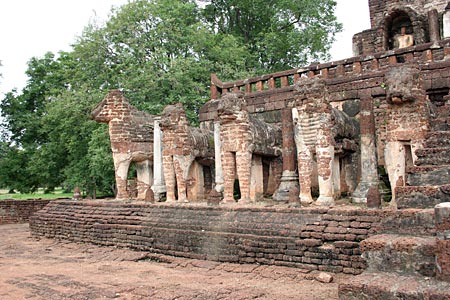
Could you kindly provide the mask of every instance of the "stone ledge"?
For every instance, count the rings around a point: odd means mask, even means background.
[[[381,232],[385,233],[400,234],[410,235],[412,232],[416,236],[429,236],[435,234],[434,209],[433,208],[427,209],[407,208],[409,209],[405,209],[397,210],[395,214],[391,215],[387,215],[382,219],[381,224]]]
[[[422,277],[393,275],[393,274],[381,272],[366,272],[353,278],[349,282],[341,283],[338,290],[340,300],[398,300],[402,299],[415,300],[425,300],[434,299],[439,300],[450,299],[450,283],[437,281],[436,280]]]
[[[389,234],[383,234],[370,237],[360,243],[360,249],[369,266],[368,271],[394,272],[400,274],[419,275],[431,277],[435,275],[435,261],[436,241],[436,237],[419,237]]]
[[[397,206],[399,209],[410,208],[432,208],[436,205],[443,202],[450,202],[450,195],[447,191],[450,185],[435,185],[433,186],[411,186],[397,187],[395,191],[397,196]]]

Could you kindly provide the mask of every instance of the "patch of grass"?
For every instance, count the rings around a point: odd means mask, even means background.
[[[0,189],[0,200],[10,199],[19,200],[40,199],[38,198],[45,199],[49,199],[68,198],[72,198],[73,194],[74,193],[64,193],[62,189],[58,187],[54,192],[50,193],[44,193],[44,189],[39,189],[37,192],[33,193],[24,193],[26,194],[18,193],[8,193],[8,190]]]

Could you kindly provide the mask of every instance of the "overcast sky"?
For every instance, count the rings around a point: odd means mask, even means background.
[[[27,78],[25,74],[28,59],[35,56],[40,57],[49,51],[55,53],[62,50],[71,51],[70,46],[81,33],[84,27],[93,19],[102,20],[107,19],[112,6],[119,6],[129,1],[127,0],[4,0],[0,2],[0,59],[2,66],[0,72],[3,76],[0,80],[0,101],[3,97],[3,94],[17,87],[19,91],[26,85]],[[345,59],[352,56],[352,35],[370,28],[368,5],[368,0],[337,0],[336,14],[338,19],[344,26],[344,31],[337,36],[337,40],[332,49],[333,60]]]

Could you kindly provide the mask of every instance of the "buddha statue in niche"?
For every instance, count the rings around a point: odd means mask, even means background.
[[[404,27],[401,27],[401,31],[400,34],[395,35],[394,38],[394,48],[397,49],[409,47],[413,45],[414,43],[414,39],[412,34],[407,34],[406,31],[406,27],[402,26]]]

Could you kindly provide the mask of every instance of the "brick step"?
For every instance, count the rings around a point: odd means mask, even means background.
[[[407,178],[407,185],[412,186],[440,185],[450,184],[450,165],[442,165],[440,166],[419,166],[408,168],[407,173],[408,171]]]
[[[432,131],[428,133],[427,134],[425,138],[425,148],[437,148],[450,147],[450,130],[441,130],[439,131]]]
[[[410,186],[396,187],[395,189],[397,208],[401,209],[410,208],[432,208],[437,204],[450,201],[450,183],[445,185],[425,186]]]
[[[415,236],[435,236],[435,229],[434,208],[424,209],[410,209],[405,209],[397,210],[395,214],[386,216],[381,220],[379,232],[383,233],[387,233],[401,235],[411,235],[413,232]]]
[[[442,147],[440,148],[429,148],[417,149],[415,153],[416,154],[418,158],[415,163],[417,165],[437,165],[450,164],[450,147]]]
[[[407,235],[387,234],[375,235],[364,240],[360,243],[360,247],[363,257],[366,261],[368,266],[367,271],[372,272],[392,272],[401,275],[412,275],[434,277],[436,272],[435,267],[435,259],[436,239],[434,236],[424,237],[419,237]]]
[[[409,300],[450,299],[450,283],[446,282],[438,281],[434,279],[420,276],[405,276],[382,272],[365,272],[362,274],[354,277],[347,282],[340,283],[338,288],[339,300],[401,300],[407,299]]]

